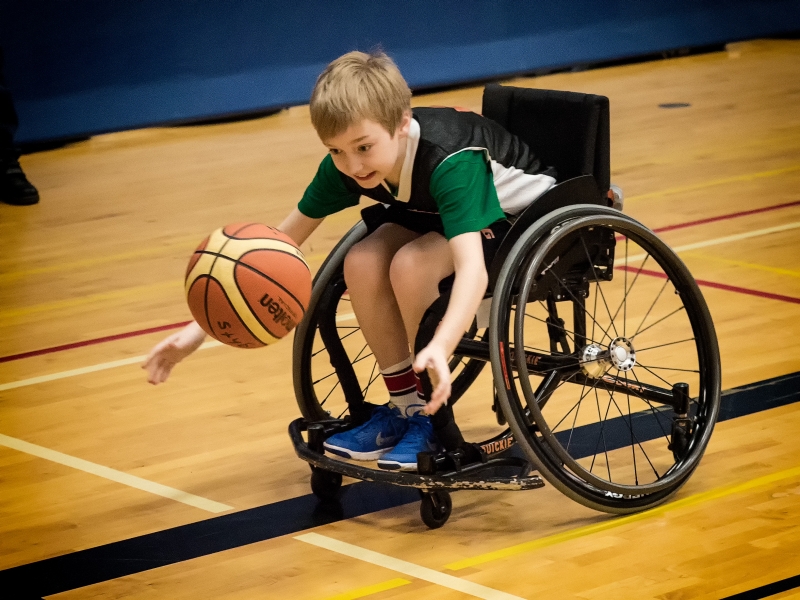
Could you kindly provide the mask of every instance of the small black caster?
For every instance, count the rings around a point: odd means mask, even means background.
[[[329,501],[337,499],[342,485],[342,474],[327,471],[313,466],[310,481],[312,491],[318,498],[324,501]]]
[[[422,498],[420,508],[420,513],[422,521],[431,529],[439,528],[445,524],[450,516],[452,509],[452,503],[450,495],[447,491],[439,490],[440,491],[421,492]]]

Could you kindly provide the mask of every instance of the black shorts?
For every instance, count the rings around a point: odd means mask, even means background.
[[[368,234],[372,233],[385,223],[391,223],[396,224],[416,233],[422,234],[436,232],[444,236],[444,228],[439,214],[427,213],[408,210],[392,205],[388,207],[382,204],[376,204],[366,208],[361,211],[362,218],[367,226]],[[511,227],[511,223],[506,219],[500,219],[481,231],[481,237],[485,264],[487,273],[503,239]],[[442,293],[451,287],[454,279],[454,274],[440,281],[439,288]]]

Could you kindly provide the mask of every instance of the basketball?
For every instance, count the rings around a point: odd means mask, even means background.
[[[186,270],[185,289],[188,305],[194,318],[204,331],[220,342],[239,348],[258,348],[277,342],[291,331],[303,317],[311,295],[311,275],[303,254],[287,235],[272,227],[255,223],[240,223],[226,226],[215,231],[202,242],[193,253]]]

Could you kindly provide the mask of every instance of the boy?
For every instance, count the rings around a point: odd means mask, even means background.
[[[440,441],[449,451],[460,447],[475,459],[476,450],[465,444],[446,403],[450,393],[449,357],[472,322],[488,285],[487,267],[509,225],[505,216],[517,214],[556,182],[544,172],[526,145],[495,123],[476,114],[445,108],[410,109],[411,92],[395,64],[383,53],[350,52],[331,63],[319,77],[309,101],[312,123],[329,152],[298,205],[278,228],[300,245],[326,216],[358,203],[362,194],[380,202],[362,212],[369,234],[352,248],[345,259],[344,272],[354,312],[387,385],[391,402],[374,410],[369,422],[326,439],[326,450],[356,460],[378,460],[379,468],[415,470],[417,452],[435,449]],[[202,344],[205,335],[196,322],[154,347],[145,364],[151,384],[164,381],[175,364]],[[440,283],[452,286],[448,308],[431,341],[415,356],[411,356],[417,329],[427,308],[439,297]],[[436,384],[428,399],[417,374],[427,371]]]

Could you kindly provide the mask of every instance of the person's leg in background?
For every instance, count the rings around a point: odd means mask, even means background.
[[[31,205],[39,202],[39,195],[36,189],[27,179],[19,163],[19,150],[14,144],[14,138],[18,125],[18,118],[13,103],[10,90],[6,83],[3,72],[3,55],[2,48],[0,48],[0,201],[13,205]]]

